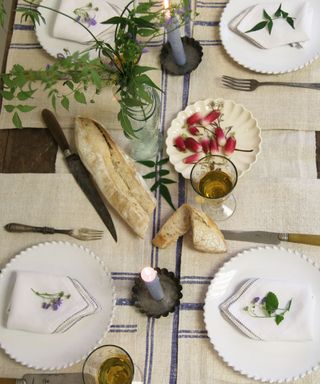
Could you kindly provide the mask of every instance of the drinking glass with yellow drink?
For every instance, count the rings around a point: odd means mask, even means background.
[[[202,205],[202,209],[215,221],[224,220],[228,218],[234,213],[236,206],[236,201],[232,193],[238,179],[238,173],[236,168],[232,161],[226,157],[218,155],[214,155],[204,157],[193,166],[190,177],[192,186],[196,193],[201,196],[200,200]]]
[[[113,345],[104,345],[91,352],[84,362],[82,373],[84,384],[131,384],[134,377],[134,364],[129,354],[123,348]]]

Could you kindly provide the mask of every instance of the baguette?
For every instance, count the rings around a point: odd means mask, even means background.
[[[144,181],[136,170],[133,162],[117,145],[101,124],[89,118],[77,117],[75,121],[75,142],[77,150],[82,161],[92,176],[102,195],[139,237],[143,238],[149,225],[150,219],[150,215],[156,206],[156,202]]]
[[[206,214],[187,204],[183,204],[165,223],[152,241],[153,245],[159,248],[165,248],[175,241],[181,236],[188,232],[192,227],[192,237],[194,248],[201,252],[216,253],[227,252],[226,244],[222,233],[217,226]]]

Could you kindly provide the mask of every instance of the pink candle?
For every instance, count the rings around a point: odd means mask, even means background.
[[[156,270],[150,267],[146,267],[142,269],[141,274],[141,278],[144,282],[149,292],[153,299],[159,301],[163,299],[164,295],[164,293],[160,283],[158,275]]]

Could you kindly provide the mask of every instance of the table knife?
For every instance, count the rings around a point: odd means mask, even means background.
[[[28,374],[24,375],[22,379],[6,378],[0,378],[0,384],[83,384],[82,373],[64,373],[62,374]]]
[[[55,140],[63,152],[66,161],[69,169],[78,184],[99,215],[111,234],[115,241],[117,241],[117,236],[113,221],[110,214],[105,205],[91,178],[91,176],[83,164],[79,156],[71,151],[68,143],[60,125],[52,112],[45,108],[42,112],[43,119],[47,127]]]
[[[313,245],[320,245],[320,235],[301,234],[293,233],[282,233],[259,231],[241,231],[221,230],[226,240],[231,240],[242,241],[260,243],[278,245],[281,241],[285,241],[289,242],[306,244]]]

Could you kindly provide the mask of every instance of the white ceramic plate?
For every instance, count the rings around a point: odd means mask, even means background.
[[[205,299],[204,316],[209,338],[218,354],[230,367],[251,378],[265,382],[287,382],[304,376],[317,368],[320,362],[320,326],[316,329],[314,341],[304,342],[264,342],[251,339],[244,335],[226,320],[222,316],[218,306],[227,298],[232,295],[245,280],[252,277],[277,279],[310,284],[314,293],[317,305],[315,315],[318,320],[320,313],[320,275],[318,266],[305,256],[297,252],[279,247],[266,247],[264,248],[256,248],[240,253],[225,263],[215,276],[210,285]]]
[[[278,47],[273,49],[261,49],[252,44],[245,39],[230,30],[228,25],[232,19],[241,13],[245,9],[258,3],[258,0],[230,0],[223,12],[220,23],[220,34],[223,46],[229,55],[239,64],[253,71],[270,74],[279,74],[294,71],[302,68],[318,58],[320,51],[320,23],[317,21],[320,14],[320,2],[317,0],[308,0],[313,8],[314,14],[312,28],[312,37],[309,41],[305,43],[302,49],[293,48],[289,46]]]
[[[212,103],[223,103],[223,121],[220,123],[222,128],[233,126],[230,132],[234,132],[237,143],[236,148],[252,150],[252,152],[244,152],[236,151],[229,157],[234,163],[237,168],[239,177],[249,170],[255,161],[260,150],[261,140],[260,133],[260,129],[256,120],[249,111],[242,106],[230,100],[216,99],[208,99],[196,102],[197,103],[187,106],[183,111],[179,112],[177,116],[172,122],[167,132],[166,144],[170,162],[172,163],[176,171],[180,173],[187,179],[189,179],[193,164],[184,164],[183,159],[193,153],[191,151],[181,152],[174,147],[174,139],[178,136],[185,133],[191,136],[187,131],[185,127],[186,121],[192,114],[198,112],[203,116],[209,113],[212,109]],[[199,139],[198,135],[195,139]]]
[[[88,249],[78,245],[65,242],[46,242],[34,246],[23,251],[10,261],[2,271],[0,279],[0,345],[11,358],[22,364],[32,368],[49,370],[60,369],[70,366],[80,361],[101,342],[112,321],[115,298],[114,288],[109,271],[98,257]],[[12,272],[17,270],[32,271],[64,275],[78,279],[101,306],[101,310],[96,313],[81,320],[66,332],[61,334],[40,334],[10,330],[5,327],[5,312],[7,308],[10,294],[10,277]]]
[[[65,55],[64,48],[72,54],[76,52],[81,52],[89,48],[90,44],[86,45],[71,41],[60,39],[53,37],[52,32],[55,19],[56,13],[47,9],[40,8],[39,10],[46,21],[46,23],[41,22],[40,25],[36,25],[36,34],[39,42],[47,53],[57,59],[57,55],[61,54]],[[60,0],[42,0],[41,5],[47,6],[57,10]],[[114,0],[115,5],[119,8],[119,16],[121,11],[127,3],[127,0]],[[108,34],[104,40],[110,44],[114,44],[113,43],[114,36]],[[90,51],[91,58],[97,57],[97,51]]]

